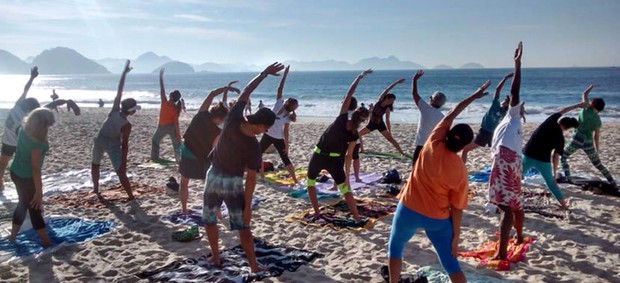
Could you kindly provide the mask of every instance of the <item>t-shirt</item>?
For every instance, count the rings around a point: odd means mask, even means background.
[[[425,143],[429,135],[435,127],[444,116],[442,112],[438,109],[431,106],[424,100],[420,99],[418,105],[420,113],[416,134],[415,141],[415,146],[423,146]]]
[[[198,112],[193,118],[184,135],[184,146],[198,158],[202,160],[207,161],[209,153],[212,149],[214,139],[220,134],[221,130],[216,124],[212,122],[211,114],[208,111]]]
[[[179,114],[175,105],[169,102],[164,102],[162,101],[159,114],[159,118],[158,125],[168,125],[176,123]]]
[[[358,135],[347,129],[348,113],[345,113],[338,116],[334,122],[327,128],[320,138],[317,147],[324,153],[339,153],[341,157],[345,156],[347,149],[349,143],[357,140],[359,137]]]
[[[524,155],[530,158],[543,162],[551,162],[551,153],[554,149],[557,154],[562,155],[565,142],[563,132],[557,120],[563,115],[560,113],[555,113],[547,118],[532,134],[524,149]]]
[[[225,122],[220,136],[220,140],[212,152],[212,166],[223,174],[242,177],[246,168],[252,170],[259,170],[261,167],[261,153],[259,144],[255,136],[247,136],[241,130],[241,123],[245,120],[243,113],[246,103],[242,101],[237,101],[230,111]]]
[[[578,117],[579,127],[577,128],[576,135],[580,135],[586,140],[591,141],[593,137],[592,133],[597,129],[601,129],[602,123],[598,114],[594,108],[590,107],[585,107],[587,108],[582,109]]]
[[[276,119],[273,125],[267,130],[266,134],[273,138],[278,139],[284,139],[284,128],[285,124],[292,122],[291,121],[290,113],[283,113],[277,114],[282,108],[284,104],[284,99],[278,99],[276,103],[271,110],[276,114]]]
[[[430,218],[437,219],[447,219],[450,215],[450,206],[461,210],[467,207],[468,183],[468,177],[466,169],[460,156],[448,149],[445,143],[446,137],[451,125],[448,121],[443,121],[433,130],[428,140],[424,145],[419,157],[410,175],[409,181],[404,188],[400,201],[408,208]]]
[[[482,120],[481,127],[484,130],[492,134],[500,121],[505,115],[507,111],[502,108],[498,98],[494,98],[492,102],[491,106],[485,114]]]
[[[42,168],[46,152],[49,150],[49,145],[47,144],[37,142],[30,138],[24,131],[20,129],[18,136],[18,142],[16,152],[11,165],[10,170],[18,176],[22,178],[32,178],[32,150],[41,149],[42,153],[40,164],[39,164]]]
[[[517,153],[522,152],[522,132],[520,111],[522,103],[519,103],[518,105],[510,107],[507,114],[501,121],[495,130],[493,135],[492,148],[495,152],[500,146],[508,147],[507,148]]]
[[[17,140],[18,130],[21,126],[22,120],[27,114],[18,103],[10,110],[10,111],[5,121],[4,133],[3,136],[2,143],[13,146],[17,146]]]
[[[350,120],[352,116],[355,111],[353,110],[348,110],[347,115],[349,120]],[[361,144],[361,140],[359,138],[356,140],[356,144]],[[359,128],[358,129],[359,131]]]
[[[123,126],[129,124],[129,121],[121,116],[121,111],[110,112],[107,119],[104,122],[97,136],[96,141],[101,145],[121,145],[121,130]]]

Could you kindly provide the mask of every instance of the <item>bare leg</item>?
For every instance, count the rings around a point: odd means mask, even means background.
[[[449,275],[451,282],[456,283],[466,283],[467,281],[465,276],[463,272],[462,271],[458,271],[460,272],[457,272],[450,274]]]
[[[370,133],[370,130],[366,127],[363,128],[363,129],[358,132],[358,134],[360,137],[369,133]]]
[[[389,131],[385,130],[386,131],[382,131],[381,134],[397,149],[399,153],[403,154],[404,156],[404,153],[401,148],[397,141],[395,140]]]
[[[209,225],[205,226],[205,228],[207,235],[208,241],[211,248],[212,254],[212,262],[217,266],[221,266],[221,263],[219,253],[219,236],[217,224],[213,224],[215,225]]]
[[[179,194],[180,199],[182,207],[182,212],[183,214],[187,214],[187,205],[189,192],[188,191],[188,187],[189,179],[182,176],[181,178]]]
[[[511,208],[507,206],[502,205],[498,205],[501,211],[500,234],[500,241],[497,253],[492,259],[498,259],[505,260],[507,257],[507,251],[510,234],[511,228],[512,230],[514,220],[514,216]]]
[[[91,164],[91,176],[93,184],[93,192],[95,193],[99,193],[99,189],[100,169],[100,165],[96,164]]]
[[[523,241],[523,233],[524,219],[525,215],[523,210],[518,210],[514,211],[514,227],[516,231],[517,243],[517,244],[521,244]]]
[[[14,242],[16,241],[16,237],[21,227],[21,224],[13,224],[12,226],[11,233],[8,239],[9,239],[10,242]]]
[[[0,157],[0,190],[3,190],[4,186],[4,176],[6,168],[7,167],[10,160],[11,160],[12,156],[8,156],[2,155]]]
[[[361,221],[361,219],[358,212],[355,199],[352,193],[350,192],[348,192],[344,194],[345,200],[353,216],[356,221]]]
[[[469,151],[471,151],[479,147],[477,143],[472,142],[463,148],[462,155],[462,159],[464,164],[468,163],[467,162],[467,159]]]
[[[245,229],[239,230],[239,234],[242,248],[243,248],[245,253],[248,260],[248,263],[253,273],[260,272],[266,269],[260,267],[257,262],[254,247],[254,243],[252,234],[249,228]]]
[[[290,164],[286,166],[286,168],[295,183],[298,183],[298,181],[295,174],[295,169],[293,165],[291,164]]]
[[[318,216],[320,213],[319,209],[318,200],[316,189],[314,186],[308,186],[307,189],[308,195],[314,210],[316,215]]]
[[[402,259],[393,258],[389,258],[388,269],[389,267],[389,273],[390,283],[398,283],[399,281],[402,270]]]
[[[129,196],[129,200],[133,200],[134,199],[134,195],[133,195],[130,183],[125,170],[121,170],[117,171],[117,174],[121,183],[121,184],[128,195]]]
[[[360,168],[360,159],[355,159],[354,158],[353,163],[354,174],[356,182],[362,182],[362,181],[359,176]]]
[[[51,247],[51,242],[45,228],[43,228],[36,231],[42,242],[42,246],[45,248],[47,248]]]

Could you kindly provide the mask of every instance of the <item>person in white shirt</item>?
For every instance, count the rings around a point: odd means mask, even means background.
[[[440,109],[446,102],[446,96],[442,92],[436,91],[430,98],[428,104],[426,101],[422,100],[418,92],[417,85],[417,81],[425,74],[421,69],[413,76],[412,91],[413,99],[420,112],[415,139],[414,143],[416,147],[413,156],[414,165],[429,135],[435,127],[444,116]]]

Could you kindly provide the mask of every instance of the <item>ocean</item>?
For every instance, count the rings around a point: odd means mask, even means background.
[[[521,94],[526,106],[528,121],[539,122],[559,108],[579,102],[583,91],[590,83],[597,85],[589,96],[605,98],[607,106],[600,116],[605,120],[620,120],[620,68],[526,68],[522,70],[522,81]],[[296,97],[299,101],[298,117],[302,120],[330,120],[337,116],[342,98],[346,93],[351,82],[359,72],[347,71],[295,72],[293,65],[284,89],[284,97]],[[425,100],[435,91],[443,91],[449,99],[443,110],[448,111],[453,105],[470,94],[487,79],[492,81],[488,96],[475,102],[460,117],[461,122],[478,123],[490,105],[495,86],[510,69],[456,69],[452,70],[427,70],[419,82],[419,92]],[[62,99],[73,99],[82,107],[95,107],[101,97],[109,108],[115,96],[120,74],[107,74],[103,75],[41,75],[36,79],[28,95],[44,103],[51,100],[49,96],[54,88]],[[362,80],[356,91],[358,101],[365,104],[375,103],[381,91],[394,80],[404,77],[407,81],[391,90],[397,97],[391,119],[393,123],[417,123],[419,113],[412,100],[411,91],[411,80],[415,70],[400,71],[377,71]],[[180,90],[189,109],[197,109],[210,90],[224,85],[233,80],[239,80],[237,87],[242,88],[257,73],[198,73],[194,74],[167,74],[165,78],[166,91]],[[124,97],[135,97],[143,108],[159,108],[159,86],[157,74],[130,74],[126,81]],[[24,75],[0,75],[0,85],[4,91],[0,101],[0,108],[10,108],[21,93],[29,77]],[[274,104],[276,91],[280,78],[269,76],[252,95],[252,106],[255,111],[260,99],[268,107]],[[502,95],[509,95],[510,85],[509,81],[502,90]],[[235,98],[237,94],[232,94],[229,100]],[[576,111],[568,115],[576,115]]]

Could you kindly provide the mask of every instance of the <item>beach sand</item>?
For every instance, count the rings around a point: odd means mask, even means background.
[[[109,220],[118,223],[118,228],[103,236],[83,243],[69,245],[56,251],[20,261],[0,263],[0,282],[28,281],[33,282],[133,282],[141,280],[135,274],[142,271],[161,267],[172,261],[210,253],[206,236],[199,241],[184,243],[172,241],[169,235],[179,227],[159,221],[160,216],[181,206],[177,196],[161,193],[142,197],[131,203],[115,203],[104,209],[75,208],[45,203],[45,215],[74,215],[94,220]],[[500,272],[478,268],[474,259],[459,259],[465,273],[521,282],[620,282],[620,217],[619,198],[597,195],[571,187],[562,191],[572,199],[572,215],[569,221],[547,218],[534,214],[526,214],[524,234],[536,238],[525,260],[510,271]],[[339,232],[326,228],[307,227],[284,221],[288,217],[310,207],[308,200],[291,198],[285,193],[258,183],[255,194],[265,199],[253,213],[252,230],[254,235],[270,242],[319,252],[325,255],[294,272],[286,272],[280,277],[265,279],[265,282],[384,282],[377,270],[387,262],[387,245],[392,218],[385,218],[370,229],[359,233]],[[84,109],[80,117],[64,112],[50,132],[50,148],[42,173],[47,174],[90,168],[92,140],[110,109]],[[148,161],[151,136],[156,127],[157,111],[147,109],[130,118],[133,128],[131,136],[128,170],[132,175],[131,182],[164,188],[169,176],[180,177],[175,168],[147,168],[136,166]],[[460,251],[475,250],[498,230],[498,215],[485,215],[486,185],[471,183],[477,194],[471,201],[463,217]],[[307,167],[311,150],[326,127],[327,123],[306,121],[302,117],[300,122],[291,125],[290,157],[296,167]],[[440,266],[429,239],[420,230],[405,248],[403,271],[412,272],[424,266]],[[619,124],[606,123],[602,132],[601,145],[601,160],[616,177],[620,179]],[[393,166],[407,178],[411,168],[411,163],[393,159],[368,158],[362,155],[362,172],[382,173]],[[413,152],[414,125],[393,125],[394,136],[406,152]],[[601,176],[581,151],[570,158],[573,172]],[[364,137],[364,149],[383,152],[396,152],[378,132]],[[479,170],[491,163],[489,148],[471,152],[468,170]],[[228,248],[239,244],[238,234],[229,230],[227,221],[220,225],[220,248]],[[190,184],[190,206],[202,205],[202,183],[193,180]],[[164,138],[162,156],[172,159],[171,142]],[[363,190],[355,196],[376,198],[382,192],[378,190]],[[182,130],[186,128],[194,113],[183,113]],[[5,204],[0,209],[2,214],[11,213],[15,204]],[[536,124],[524,124],[525,137],[529,137]],[[111,170],[110,160],[104,159],[101,170]],[[278,155],[270,154],[263,158],[280,162]],[[0,223],[4,227],[10,226],[10,218],[4,218]],[[1,110],[0,121],[4,121],[8,110]],[[321,203],[334,203],[339,199],[326,199]],[[471,125],[476,132],[479,125]],[[8,170],[4,180],[9,181]]]

